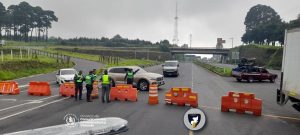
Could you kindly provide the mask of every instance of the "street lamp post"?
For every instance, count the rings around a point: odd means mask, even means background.
[[[233,42],[234,38],[233,37],[228,39],[231,39],[232,43],[232,49],[233,47]]]

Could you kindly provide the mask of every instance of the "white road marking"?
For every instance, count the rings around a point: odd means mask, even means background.
[[[11,117],[16,116],[23,113],[37,109],[48,105],[51,104],[64,100],[68,98],[69,98],[71,97],[68,97],[64,98],[50,102],[36,107],[25,110],[20,112],[9,115],[4,117],[0,118],[0,122],[2,120],[4,120]]]
[[[192,76],[191,74],[192,82],[191,80],[192,90],[194,89],[193,85],[194,87],[194,83],[193,70],[193,63],[192,66],[192,71],[191,69]]]
[[[193,68],[194,66],[192,62],[192,66],[191,69],[192,67],[191,72],[191,76],[192,82],[191,80],[192,90],[194,89],[194,78],[193,74],[194,76],[193,72]],[[191,130],[190,129],[188,135],[193,135],[193,131]]]
[[[0,100],[5,101],[14,101],[15,103],[16,99],[0,99]]]
[[[21,106],[25,105],[30,104],[42,103],[44,101],[42,100],[49,99],[50,98],[59,96],[60,95],[55,95],[53,96],[52,96],[44,98],[38,100],[34,100],[30,102],[25,103],[13,106],[6,108],[0,109],[0,112],[3,111],[7,110]]]
[[[29,102],[25,103],[13,106],[7,108],[1,109],[0,108],[0,112],[14,108],[25,105],[34,103],[32,102]]]
[[[28,85],[23,85],[19,86],[19,88],[24,88],[30,86]]]

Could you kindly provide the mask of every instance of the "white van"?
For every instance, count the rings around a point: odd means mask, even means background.
[[[169,75],[173,76],[177,76],[175,77],[179,76],[179,62],[175,60],[171,60],[173,61],[165,61],[163,65],[162,64],[163,68],[163,75],[166,76],[171,76]]]

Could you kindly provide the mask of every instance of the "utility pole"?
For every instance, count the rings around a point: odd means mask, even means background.
[[[232,43],[232,47],[233,49],[233,44],[234,38],[233,37],[228,39],[231,39]]]
[[[177,9],[178,11],[177,0],[176,2],[176,6],[175,17],[174,32],[173,43],[174,45],[178,45],[179,40],[178,37],[178,16]]]
[[[190,34],[190,48],[192,48],[192,34]]]

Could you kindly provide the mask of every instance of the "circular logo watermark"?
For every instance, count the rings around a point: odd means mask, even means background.
[[[203,111],[199,109],[191,108],[193,109],[189,109],[185,114],[184,117],[184,123],[187,128],[194,131],[203,128],[206,122],[206,117]]]
[[[78,120],[75,114],[67,114],[64,118],[65,121],[67,126],[71,127],[75,127],[76,125],[76,123]]]

